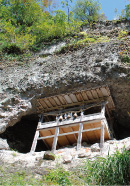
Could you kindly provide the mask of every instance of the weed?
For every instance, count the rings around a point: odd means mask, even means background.
[[[120,39],[127,36],[128,35],[128,31],[124,30],[121,30],[118,35],[119,40]]]
[[[130,57],[129,56],[124,54],[124,55],[121,56],[121,61],[125,63],[130,63]]]
[[[93,161],[87,160],[84,166],[85,167],[82,167],[78,173],[80,176],[85,182],[85,183],[95,185],[126,185],[130,184],[130,153],[124,149],[123,148],[123,152],[121,153],[118,151],[112,156],[107,155],[109,156],[106,158],[98,158],[97,160]]]

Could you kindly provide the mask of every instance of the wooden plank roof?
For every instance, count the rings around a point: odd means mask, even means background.
[[[79,91],[67,93],[65,94],[61,94],[53,96],[37,99],[37,109],[39,113],[47,112],[55,110],[64,109],[68,107],[78,106],[83,105],[90,103],[92,103],[104,101],[108,100],[108,104],[107,105],[109,110],[111,110],[115,109],[115,107],[114,103],[110,94],[110,90],[109,90],[108,86],[104,85],[106,86],[102,86]]]

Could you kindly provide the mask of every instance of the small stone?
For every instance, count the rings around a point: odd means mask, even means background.
[[[63,163],[66,164],[71,163],[72,159],[72,156],[70,155],[66,156],[64,156],[63,159]]]
[[[87,156],[86,153],[79,153],[78,156],[78,158],[85,158]]]
[[[43,160],[44,159],[49,160],[53,160],[54,162],[55,158],[55,154],[50,151],[46,151],[44,154]]]
[[[126,144],[125,147],[125,148],[127,151],[130,150],[130,144]]]
[[[4,139],[0,138],[0,150],[9,150],[10,149],[6,139]]]
[[[95,144],[91,146],[91,151],[94,152],[100,152],[100,148],[98,143],[95,143]]]

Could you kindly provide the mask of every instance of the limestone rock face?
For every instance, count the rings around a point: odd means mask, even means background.
[[[100,148],[98,143],[95,143],[95,144],[91,146],[91,151],[94,152],[100,152]]]
[[[68,54],[53,55],[43,58],[39,57],[27,64],[26,63],[22,66],[16,65],[9,66],[0,68],[0,133],[3,133],[7,127],[12,126],[20,120],[22,116],[32,114],[36,114],[36,99],[47,96],[51,96],[57,94],[73,91],[86,88],[95,87],[106,84],[109,86],[116,108],[115,112],[113,113],[115,119],[118,123],[118,130],[120,130],[123,136],[123,130],[130,131],[124,128],[130,129],[130,118],[128,113],[130,113],[130,95],[129,72],[130,66],[123,62],[120,53],[123,49],[123,45],[127,47],[127,43],[129,43],[130,39],[127,37],[127,42],[124,40],[114,39],[109,42],[103,43],[92,44],[76,51],[72,52],[68,52]],[[104,26],[104,30],[105,30],[110,32],[110,28]],[[96,32],[96,27],[95,30],[93,28],[93,32]],[[98,28],[98,33],[101,30]]]
[[[6,139],[5,140],[1,138],[0,139],[0,150],[9,150],[10,149]]]

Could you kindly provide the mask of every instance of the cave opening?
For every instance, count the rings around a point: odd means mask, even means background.
[[[36,114],[31,115],[23,116],[20,121],[13,126],[7,128],[5,132],[1,134],[0,133],[0,138],[7,139],[7,143],[9,144],[10,149],[17,151],[21,153],[26,153],[30,152],[30,151],[34,137],[36,130],[39,119],[39,116]],[[36,151],[37,152],[48,150],[43,142],[44,141],[39,140],[37,144]]]

